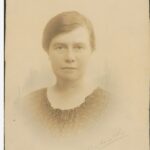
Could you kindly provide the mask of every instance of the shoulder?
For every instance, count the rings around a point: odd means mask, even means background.
[[[23,102],[27,102],[38,101],[45,98],[47,93],[47,88],[43,88],[38,90],[37,90],[30,93],[24,96],[22,99]]]
[[[104,89],[100,87],[96,87],[98,88],[94,88],[96,89],[92,91],[94,92],[91,93],[92,96],[104,98],[108,98],[110,95],[110,93]]]
[[[48,109],[47,102],[47,88],[43,88],[32,92],[21,98],[19,102],[18,103],[18,107],[17,112],[18,110],[18,116],[21,123],[28,125],[25,128],[33,129],[35,127],[40,127],[42,126],[38,126],[43,122],[45,118],[48,118],[48,112],[47,107]]]
[[[110,102],[110,96],[109,92],[100,87],[98,87],[94,90],[93,91],[87,98],[87,102],[92,106],[93,106],[94,109],[97,109],[95,108],[102,110],[106,108]]]
[[[26,99],[30,98],[32,99],[33,98],[38,98],[46,95],[47,89],[48,88],[44,88],[37,90],[30,93],[24,96],[24,98],[28,98]]]
[[[46,101],[47,95],[47,90],[46,88],[42,88],[42,89],[37,90],[30,93],[26,95],[21,98],[19,103],[19,107],[21,111],[28,111],[39,107],[39,105],[40,105]]]

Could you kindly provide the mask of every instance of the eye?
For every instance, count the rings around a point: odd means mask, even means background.
[[[54,44],[54,50],[59,51],[65,50],[66,49],[65,45],[60,44],[56,44],[55,46]]]
[[[80,46],[77,46],[74,48],[78,49],[82,49],[84,47]]]
[[[56,46],[55,49],[57,50],[61,50],[65,47],[61,46]]]
[[[80,50],[84,50],[86,48],[82,45],[76,45],[75,44],[74,49],[79,51]]]

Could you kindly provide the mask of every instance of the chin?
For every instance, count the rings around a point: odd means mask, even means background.
[[[72,77],[70,77],[66,76],[68,77],[63,77],[61,78],[65,81],[75,81],[80,79],[81,78],[75,77],[70,76]]]
[[[63,75],[65,76],[60,76],[58,77],[57,75],[57,79],[60,79],[66,81],[76,81],[81,79],[82,77],[81,76],[73,75]]]

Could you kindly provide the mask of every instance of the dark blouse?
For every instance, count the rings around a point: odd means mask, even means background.
[[[67,131],[75,131],[83,129],[94,122],[95,124],[101,117],[101,116],[105,111],[108,101],[107,93],[103,90],[100,88],[95,89],[90,95],[85,98],[85,102],[83,103],[79,106],[72,109],[62,110],[53,108],[48,100],[47,95],[47,89],[45,88],[34,92],[25,97],[21,102],[21,110],[23,113],[25,118],[30,122],[32,126],[36,126],[39,128],[46,129],[46,132],[51,132],[63,133],[63,132],[67,133]]]

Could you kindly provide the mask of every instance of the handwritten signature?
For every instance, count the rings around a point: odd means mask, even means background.
[[[120,129],[118,129],[115,133],[110,136],[106,137],[102,139],[95,145],[93,145],[87,148],[89,149],[86,150],[99,150],[106,147],[115,142],[122,139],[123,138],[127,136],[127,134],[123,133],[124,132]]]

